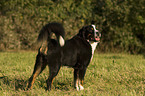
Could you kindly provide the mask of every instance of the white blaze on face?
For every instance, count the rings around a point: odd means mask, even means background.
[[[96,29],[95,25],[92,25],[92,26],[94,30],[94,35],[96,38],[96,32],[100,32],[97,30]]]

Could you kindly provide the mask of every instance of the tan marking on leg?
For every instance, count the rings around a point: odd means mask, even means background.
[[[41,53],[42,51],[42,47],[38,50],[40,50]]]
[[[30,89],[32,89],[32,87],[34,83],[34,82],[36,79],[36,77],[33,77],[33,80],[32,80]]]
[[[82,86],[84,81],[82,80],[81,80],[81,84]]]
[[[83,80],[81,81],[80,79],[78,85],[79,83],[78,87],[79,85],[79,90],[84,90],[83,84]]]
[[[52,83],[50,84],[52,84],[55,78],[55,76],[52,80]]]
[[[47,41],[43,41],[43,42],[40,47],[39,50],[41,53],[47,54],[47,49],[48,51],[47,45]]]
[[[36,74],[33,74],[33,76],[30,89],[32,89],[33,84],[36,79],[36,78],[39,74],[41,70],[41,68],[37,69],[38,70],[34,73]]]
[[[44,54],[47,55],[48,47],[46,47],[45,50]]]
[[[79,80],[78,78],[75,82],[75,87],[77,90],[78,91],[79,91],[79,87],[78,82],[79,84]]]
[[[57,38],[55,34],[53,32],[50,37],[52,38],[50,39],[55,39],[56,41]]]

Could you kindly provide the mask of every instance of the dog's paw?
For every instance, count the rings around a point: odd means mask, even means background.
[[[84,90],[84,88],[81,84],[79,87],[80,87],[80,90]]]
[[[76,87],[76,90],[79,91],[80,90],[79,87]]]
[[[75,87],[77,91],[84,90],[84,87],[81,85]]]

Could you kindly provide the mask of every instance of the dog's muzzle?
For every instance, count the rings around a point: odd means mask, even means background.
[[[101,34],[98,30],[95,30],[94,35],[94,41],[96,42],[100,42]]]

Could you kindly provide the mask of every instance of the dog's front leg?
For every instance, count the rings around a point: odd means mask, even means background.
[[[84,90],[83,84],[84,78],[86,72],[86,68],[82,68],[79,72],[79,84],[80,90]]]
[[[86,68],[82,68],[84,69],[74,69],[74,85],[77,90],[77,91],[82,90],[84,90],[83,83],[86,70]]]
[[[74,87],[75,87],[78,92],[79,90],[79,73],[78,75],[79,70],[78,69],[74,69]]]

